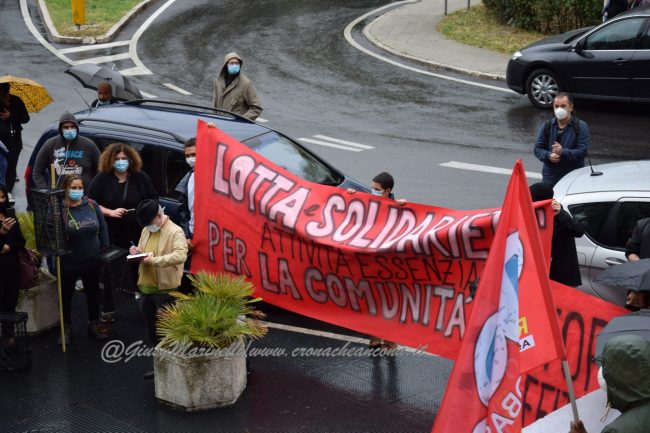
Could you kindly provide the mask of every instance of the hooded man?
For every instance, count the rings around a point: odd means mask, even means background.
[[[59,134],[47,140],[38,153],[33,170],[33,179],[37,189],[48,189],[51,184],[49,174],[50,165],[54,164],[57,185],[59,185],[63,176],[69,174],[77,174],[81,176],[84,186],[88,187],[96,174],[100,152],[95,143],[88,138],[80,136],[78,124],[74,115],[66,111],[60,117],[58,128]]]
[[[115,98],[113,97],[111,84],[107,81],[102,81],[97,87],[97,98],[91,103],[91,107],[94,108],[101,106],[113,104],[120,102]]]
[[[21,139],[22,124],[29,122],[30,118],[28,112],[24,103],[20,97],[10,94],[10,83],[0,83],[0,140],[8,150],[8,153],[3,151],[7,164],[5,176],[0,179],[0,183],[4,183],[10,193],[16,180],[16,169],[20,153],[22,149],[22,137]]]
[[[224,64],[214,82],[212,100],[215,108],[229,111],[247,118],[254,121],[263,111],[260,100],[252,83],[248,77],[241,73],[241,69],[243,62],[240,56],[237,53],[233,52],[225,55]]]
[[[650,433],[650,342],[641,336],[635,335],[622,335],[612,339],[605,345],[602,356],[602,374],[607,395],[608,406],[620,411],[621,415],[603,429],[601,433]],[[587,433],[583,424],[580,420],[577,424],[572,421],[570,433]]]

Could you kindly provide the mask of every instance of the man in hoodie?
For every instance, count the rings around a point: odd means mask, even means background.
[[[79,130],[78,124],[74,115],[65,111],[61,116],[58,128],[59,134],[47,140],[39,151],[34,165],[33,178],[36,188],[47,189],[51,186],[49,171],[51,164],[54,164],[56,181],[57,186],[66,174],[77,174],[81,176],[84,185],[89,185],[96,174],[100,152],[95,143],[91,140],[78,134]]]
[[[238,114],[251,120],[255,120],[263,111],[260,100],[252,83],[248,77],[241,73],[241,69],[243,62],[240,56],[236,52],[231,52],[225,56],[224,64],[214,82],[212,99],[214,107]]]
[[[602,356],[602,374],[605,384],[607,396],[608,406],[620,411],[621,415],[603,429],[601,433],[650,433],[650,369],[650,341],[638,335],[622,335],[612,339],[605,345]],[[578,423],[571,422],[571,428],[569,433],[587,433],[583,424],[580,420]]]

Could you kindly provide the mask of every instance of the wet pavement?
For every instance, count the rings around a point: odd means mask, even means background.
[[[105,342],[91,340],[85,333],[84,295],[76,294],[73,303],[73,322],[72,341],[66,354],[56,345],[57,329],[31,339],[33,366],[20,372],[0,372],[0,430],[4,433],[35,432],[191,432],[379,432],[429,432],[440,403],[452,362],[427,355],[405,354],[393,357],[292,357],[291,353],[298,348],[361,347],[366,345],[348,342],[357,335],[348,331],[291,314],[267,305],[261,306],[272,322],[337,333],[339,340],[304,333],[271,328],[268,335],[252,344],[252,348],[286,352],[286,356],[250,356],[250,373],[245,391],[233,406],[199,413],[185,413],[155,400],[153,381],[141,378],[144,372],[152,369],[151,357],[136,356],[132,358],[112,356],[113,363],[103,362],[101,353]],[[110,339],[120,339],[127,347],[145,337],[134,299],[123,294]]]

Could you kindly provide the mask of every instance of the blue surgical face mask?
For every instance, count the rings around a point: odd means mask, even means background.
[[[383,191],[379,190],[372,189],[371,192],[374,195],[379,196],[383,196]]]
[[[110,99],[103,101],[98,99],[98,105],[100,106],[109,105],[110,103]]]
[[[128,169],[129,165],[129,161],[120,159],[121,160],[118,160],[114,161],[113,166],[118,172],[122,173],[126,171]]]
[[[84,192],[82,188],[82,190],[72,190],[72,189],[68,191],[68,195],[71,200],[75,201],[80,200],[83,196]]]
[[[228,73],[232,75],[238,74],[240,71],[240,65],[238,64],[228,64],[227,67]]]
[[[75,129],[71,129],[67,130],[64,130],[62,131],[63,135],[64,138],[69,141],[73,141],[77,136],[77,130]]]

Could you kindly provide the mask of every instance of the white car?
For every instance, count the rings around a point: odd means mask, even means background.
[[[650,160],[611,163],[578,169],[566,175],[554,187],[555,197],[571,215],[585,226],[585,236],[576,239],[576,244],[582,279],[581,290],[615,304],[624,306],[626,290],[595,283],[592,281],[604,268],[625,262],[625,246],[638,219],[650,217]]]

